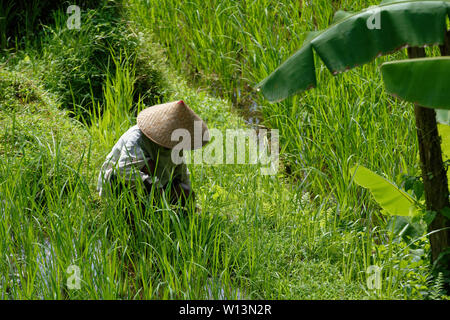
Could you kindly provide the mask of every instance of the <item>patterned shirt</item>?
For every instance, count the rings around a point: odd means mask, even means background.
[[[109,182],[112,174],[119,175],[133,186],[137,178],[152,184],[160,188],[164,187],[172,178],[178,178],[181,182],[190,186],[189,171],[184,163],[177,165],[172,162],[171,155],[171,150],[163,148],[158,145],[145,136],[136,124],[122,135],[106,158],[102,166],[98,179],[97,189],[102,197],[104,194],[104,183]],[[143,167],[152,168],[148,163],[151,159],[155,164],[157,163],[155,175],[152,176],[142,171]],[[148,173],[153,174],[149,168]]]

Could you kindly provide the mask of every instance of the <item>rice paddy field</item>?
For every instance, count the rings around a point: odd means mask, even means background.
[[[62,1],[1,1],[0,110],[0,299],[446,299],[442,278],[431,273],[430,246],[425,231],[406,238],[404,230],[392,227],[393,218],[384,214],[369,192],[354,183],[349,169],[359,163],[401,186],[421,175],[413,106],[386,94],[379,68],[382,62],[406,58],[406,49],[334,77],[316,56],[317,88],[276,103],[269,103],[254,87],[300,48],[308,32],[327,28],[338,9],[357,11],[380,3],[369,0],[198,1],[154,0],[93,0],[80,2],[80,27],[73,29],[67,27],[68,6],[78,3]],[[162,200],[158,207],[140,211],[135,197],[145,198],[145,194],[124,193],[121,198],[100,198],[96,190],[97,178],[104,159],[120,136],[135,123],[137,112],[154,104],[183,99],[210,127],[220,130],[254,128],[279,129],[280,165],[275,175],[262,175],[259,165],[233,164],[222,165],[188,164],[199,211],[192,209],[184,214]],[[135,214],[135,231],[130,230],[123,213],[127,209]],[[372,265],[380,269],[378,287],[370,286]],[[436,48],[426,48],[430,55],[437,54]]]

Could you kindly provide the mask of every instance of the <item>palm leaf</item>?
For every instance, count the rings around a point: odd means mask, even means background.
[[[450,57],[441,57],[437,58],[425,58],[388,62],[383,64],[381,68],[384,83],[387,91],[391,94],[410,102],[416,103],[422,106],[431,108],[450,109]]]
[[[271,74],[257,85],[265,97],[271,101],[281,100],[296,93],[316,86],[316,81],[313,49],[332,73],[337,74],[360,65],[370,62],[378,56],[394,52],[406,46],[414,47],[428,45],[442,44],[445,38],[446,24],[446,18],[450,12],[450,3],[446,1],[403,1],[401,2],[392,2],[369,8],[360,12],[348,14],[338,12],[333,24],[327,29],[310,36],[300,49],[294,55],[289,58]],[[369,29],[367,22],[379,13],[380,28]]]
[[[377,202],[384,210],[383,212],[397,216],[414,216],[417,211],[414,200],[410,195],[400,189],[391,182],[368,169],[360,165],[352,168],[350,171],[353,176],[353,180],[359,185],[369,190]]]

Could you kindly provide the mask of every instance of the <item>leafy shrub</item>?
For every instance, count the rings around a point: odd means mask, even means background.
[[[71,5],[77,5],[84,9],[90,7],[95,7],[99,4],[101,0],[88,0],[84,1],[74,0],[72,1],[62,0],[5,0],[0,7],[0,48],[3,49],[16,45],[22,47],[33,38],[37,39],[36,35],[41,31],[40,24],[48,24],[53,22],[51,12],[59,9],[64,10]]]
[[[134,63],[136,75],[133,100],[136,104],[140,100],[147,105],[153,105],[163,100],[169,86],[166,77],[163,55],[161,49],[153,43],[148,34],[134,32],[130,27],[128,22],[121,17],[121,3],[105,1],[88,1],[81,6],[81,22],[80,29],[68,29],[66,24],[68,17],[66,9],[69,4],[63,0],[45,7],[45,1],[37,6],[42,15],[45,10],[47,18],[42,20],[52,24],[45,26],[33,25],[34,34],[28,34],[14,29],[8,30],[26,43],[23,52],[19,45],[18,52],[7,51],[6,56],[17,69],[22,68],[15,57],[26,54],[31,56],[31,60],[36,62],[38,66],[34,73],[39,73],[47,89],[58,95],[58,99],[63,107],[83,117],[87,117],[92,106],[104,105],[103,87],[108,74],[114,76],[116,68],[111,58],[124,51]],[[34,39],[40,39],[40,43],[35,43]],[[17,9],[17,4],[12,7]]]
[[[78,175],[73,172],[86,157],[86,151],[90,146],[88,133],[74,120],[67,117],[67,112],[59,110],[54,98],[32,79],[28,79],[21,74],[0,69],[0,128],[0,154],[2,158],[0,165],[0,181],[15,179],[14,185],[27,191],[31,200],[43,204],[46,196],[46,191],[53,190],[67,191],[78,179]],[[76,141],[72,137],[77,137]]]

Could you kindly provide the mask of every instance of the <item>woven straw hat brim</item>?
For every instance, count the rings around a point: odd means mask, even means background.
[[[190,108],[181,100],[157,105],[145,109],[140,112],[137,117],[137,124],[140,130],[151,140],[157,144],[167,148],[171,149],[180,143],[181,138],[176,133],[174,138],[179,139],[172,142],[172,135],[176,129],[183,129],[189,134],[190,144],[185,147],[185,149],[197,149],[209,142],[210,138],[208,129],[206,123]]]

